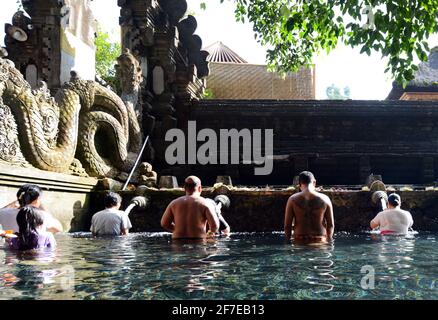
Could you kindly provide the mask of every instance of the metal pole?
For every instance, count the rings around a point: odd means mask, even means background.
[[[134,165],[129,175],[127,180],[124,185],[122,189],[122,191],[124,191],[128,185],[136,168],[137,167],[139,162],[141,158],[148,141],[149,137],[149,134],[146,138],[141,150],[140,151],[138,155]]]

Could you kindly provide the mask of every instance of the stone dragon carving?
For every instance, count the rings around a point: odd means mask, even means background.
[[[71,81],[64,84],[53,98],[42,81],[38,89],[33,90],[10,60],[0,58],[0,119],[0,161],[33,167],[49,171],[82,175],[86,172],[90,176],[104,176],[118,179],[122,179],[131,168],[141,146],[142,135],[134,108],[133,97],[129,97],[131,102],[126,104],[115,93],[93,81],[84,81],[73,75]]]

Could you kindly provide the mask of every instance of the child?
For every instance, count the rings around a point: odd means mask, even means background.
[[[56,245],[56,242],[52,233],[48,232],[43,229],[43,219],[36,208],[32,206],[25,206],[18,211],[17,218],[17,223],[20,231],[16,235],[17,237],[8,239],[9,247],[14,250],[30,250],[49,247],[53,249]]]

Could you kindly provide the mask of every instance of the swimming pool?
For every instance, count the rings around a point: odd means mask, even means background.
[[[234,234],[229,238],[210,243],[173,243],[168,234],[144,233],[109,239],[91,239],[88,234],[57,235],[58,247],[57,252],[42,252],[35,256],[17,254],[0,247],[0,299],[438,299],[438,257],[437,242],[438,234],[422,233],[411,238],[382,238],[367,234],[336,233],[334,244],[317,247],[304,247],[287,244],[281,233]],[[373,290],[371,276],[375,272]]]

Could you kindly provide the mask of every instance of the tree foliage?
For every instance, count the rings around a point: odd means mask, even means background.
[[[268,47],[267,60],[271,69],[281,73],[298,70],[302,66],[310,66],[314,57],[323,51],[331,52],[340,42],[352,47],[361,47],[361,52],[370,55],[373,50],[378,52],[389,61],[385,72],[390,72],[395,80],[401,83],[405,83],[413,79],[417,67],[414,63],[414,54],[418,57],[420,61],[427,61],[428,45],[426,41],[430,35],[438,31],[438,0],[269,0],[233,0],[236,5],[235,15],[237,20],[244,22],[246,18],[252,23],[256,39],[263,45]]]
[[[116,72],[115,68],[116,60],[121,54],[121,47],[120,43],[114,43],[110,41],[109,34],[99,29],[95,40],[96,50],[96,72],[98,76],[113,88],[113,90],[118,91],[119,86],[119,82],[116,76]]]

